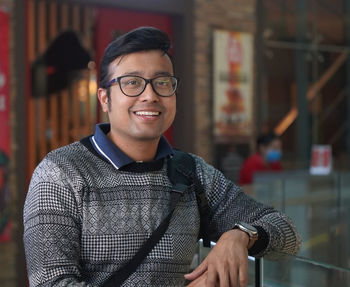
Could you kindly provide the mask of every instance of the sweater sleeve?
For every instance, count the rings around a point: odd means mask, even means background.
[[[226,179],[222,173],[210,165],[206,163],[200,157],[194,156],[196,160],[196,168],[197,176],[205,190],[210,212],[209,215],[209,228],[208,233],[213,241],[217,241],[223,233],[233,228],[236,222],[244,221],[258,228],[259,238],[253,247],[254,256],[259,257],[265,256],[271,258],[280,258],[283,254],[294,255],[299,251],[301,244],[301,239],[292,221],[289,217],[273,208],[258,202],[243,192],[240,188],[230,181]]]
[[[24,207],[24,242],[30,286],[90,286],[79,280],[81,278],[79,262],[80,254],[80,232],[79,203],[76,195],[73,191],[77,186],[68,179],[62,169],[46,158],[39,165],[34,172],[32,178],[29,188]]]

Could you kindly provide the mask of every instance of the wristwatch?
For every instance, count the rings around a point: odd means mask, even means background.
[[[249,236],[249,240],[247,248],[250,249],[258,238],[258,233],[257,229],[253,226],[249,224],[243,222],[239,222],[234,225],[233,229],[238,229],[244,232]]]

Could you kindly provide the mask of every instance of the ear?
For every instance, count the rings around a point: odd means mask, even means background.
[[[102,108],[103,112],[108,112],[108,100],[107,89],[101,88],[99,88],[97,92],[98,98]]]

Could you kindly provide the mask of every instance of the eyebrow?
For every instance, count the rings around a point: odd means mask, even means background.
[[[132,75],[137,76],[143,76],[144,72],[140,71],[128,71],[124,73],[121,76],[129,75],[134,76]],[[169,72],[164,71],[160,71],[155,73],[154,72],[154,76],[171,76],[173,75]]]

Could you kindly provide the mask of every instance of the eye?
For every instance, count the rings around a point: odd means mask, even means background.
[[[167,87],[171,86],[171,82],[170,78],[158,78],[157,80],[156,78],[155,84],[160,87]]]
[[[137,85],[141,82],[135,79],[130,79],[132,80],[128,80],[126,83],[126,85]]]
[[[121,85],[124,87],[138,87],[142,85],[142,79],[134,77],[126,77],[121,80]]]

